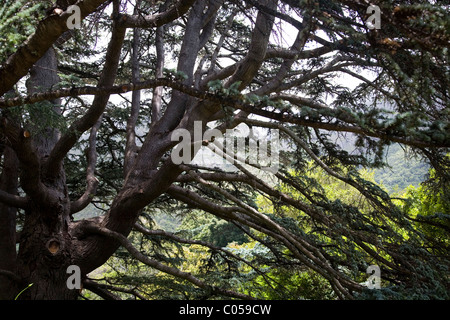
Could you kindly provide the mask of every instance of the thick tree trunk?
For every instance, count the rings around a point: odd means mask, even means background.
[[[17,209],[2,203],[0,203],[0,214],[2,218],[0,225],[0,269],[12,273],[16,273],[16,219]],[[0,189],[11,194],[16,194],[18,185],[18,171],[17,158],[12,148],[6,147],[3,153],[3,170],[0,179]],[[4,275],[0,275],[0,300],[12,299],[17,284],[11,277]]]
[[[67,267],[72,264],[72,241],[68,231],[68,227],[70,220],[70,203],[67,190],[64,167],[48,167],[47,162],[48,157],[59,137],[59,131],[51,126],[47,128],[38,128],[39,124],[44,123],[45,112],[41,113],[36,111],[30,114],[34,127],[29,128],[32,141],[32,149],[37,158],[39,164],[37,169],[23,166],[21,174],[22,186],[28,195],[31,195],[31,203],[25,214],[25,219],[20,238],[19,252],[17,258],[17,272],[21,280],[19,290],[31,286],[20,295],[19,299],[76,299],[78,292],[67,287]],[[57,63],[55,51],[51,48],[33,67],[30,72],[30,77],[27,84],[29,92],[32,93],[48,89],[55,85],[59,80],[57,74]],[[37,190],[36,181],[29,181],[30,170],[39,170],[39,184],[43,185]],[[58,101],[51,101],[54,106],[50,112],[59,113]]]
[[[33,285],[20,296],[21,299],[41,299],[45,300],[60,299],[75,299],[78,293],[76,290],[72,290],[67,287],[67,281],[68,277],[67,270],[68,266],[72,264],[72,241],[66,230],[57,225],[56,221],[49,221],[47,212],[32,211],[27,214],[28,218],[21,236],[20,248],[18,256],[18,270],[19,276],[22,280],[21,284],[21,288],[25,288],[31,284]],[[53,212],[55,220],[59,220],[61,216],[61,212]]]

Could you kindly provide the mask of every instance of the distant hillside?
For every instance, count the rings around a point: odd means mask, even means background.
[[[411,185],[417,186],[425,180],[429,169],[429,165],[419,159],[408,157],[400,145],[396,144],[389,147],[389,149],[386,155],[386,160],[390,167],[375,170],[375,174],[374,177],[376,182],[381,183],[387,188],[389,192],[398,191],[402,190]]]
[[[382,169],[376,169],[374,176],[376,182],[381,183],[386,187],[389,192],[400,191],[411,185],[417,186],[426,179],[430,166],[422,160],[417,157],[408,156],[406,152],[400,144],[394,144],[389,146],[385,155],[385,160],[389,166]],[[351,154],[358,154],[358,152],[355,148],[356,135],[350,134],[342,135],[333,133],[335,134],[331,134],[332,140],[337,142],[343,150],[345,150]]]

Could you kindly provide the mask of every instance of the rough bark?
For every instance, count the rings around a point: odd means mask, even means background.
[[[67,288],[66,284],[67,276],[66,269],[71,263],[72,247],[68,229],[70,218],[70,205],[63,166],[49,166],[47,161],[50,153],[59,138],[59,131],[53,127],[37,128],[43,121],[44,114],[36,112],[31,114],[33,126],[29,128],[29,149],[21,150],[16,145],[16,152],[19,158],[30,157],[34,160],[27,162],[21,161],[21,185],[25,192],[31,197],[29,206],[25,211],[25,219],[20,238],[19,250],[17,258],[17,274],[21,280],[18,286],[19,290],[32,285],[20,295],[19,299],[74,299],[77,293]],[[49,89],[58,82],[56,53],[53,49],[49,49],[30,71],[30,77],[27,83],[29,93],[31,93]],[[58,101],[48,101],[55,106],[47,112],[59,113]]]
[[[16,220],[17,208],[0,202],[0,214],[2,218],[2,222],[0,224],[0,270],[9,272],[15,274],[17,269],[16,262]],[[0,179],[0,190],[7,192],[10,194],[17,194],[18,182],[18,163],[14,152],[11,148],[6,147],[3,153],[3,170]],[[12,295],[17,288],[17,284],[14,279],[14,277],[0,274],[0,289],[5,288],[11,288],[11,290],[0,290],[0,300],[15,298]]]

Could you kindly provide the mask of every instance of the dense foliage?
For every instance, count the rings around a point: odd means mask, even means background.
[[[295,266],[287,261],[280,263],[268,247],[240,232],[229,223],[207,214],[200,215],[195,210],[179,208],[177,211],[171,210],[162,210],[156,215],[151,216],[157,219],[150,223],[154,229],[164,229],[199,243],[181,246],[160,242],[165,238],[155,237],[151,238],[151,243],[159,245],[148,247],[148,238],[134,238],[134,244],[147,252],[158,252],[163,260],[183,269],[203,277],[212,283],[248,293],[259,299],[336,299],[331,286],[314,271]],[[134,261],[125,251],[121,250],[107,263],[107,268],[92,276],[101,280],[107,286],[115,286],[124,300],[136,296],[141,298],[164,299],[195,299],[202,298],[204,293],[200,294],[188,287],[181,285],[179,281],[160,272],[152,273],[143,265]],[[396,190],[397,205],[416,223],[414,228],[423,228],[423,235],[437,243],[436,254],[445,253],[449,246],[447,233],[450,227],[448,219],[449,209],[443,191],[436,194],[423,183],[418,188],[412,185],[399,191],[397,185],[392,185]],[[347,205],[355,204],[363,211],[370,211],[370,204],[353,188],[347,186],[339,180],[327,176],[323,170],[312,165],[306,176],[317,181],[324,187],[324,194],[331,200],[338,200]],[[367,290],[358,298],[393,299],[422,299],[426,297],[441,298],[445,297],[445,292],[438,292],[436,296],[430,296],[428,291],[420,294],[405,288],[400,290],[383,282],[383,290],[375,292]],[[275,209],[271,201],[262,196],[257,196],[256,201],[259,209],[271,215],[278,213],[286,217],[285,222],[300,228],[306,232],[311,232],[307,224],[300,222],[306,220],[295,210],[291,210],[287,207]],[[375,183],[374,177],[379,169],[371,172],[360,172],[365,180]],[[232,261],[222,250],[235,254],[247,261]],[[358,281],[364,283],[369,275],[355,275]],[[417,177],[413,174],[409,176],[410,182],[416,182]],[[211,247],[202,249],[201,244],[210,243]],[[95,295],[87,294],[86,298],[97,299]],[[433,224],[420,224],[427,219]],[[174,216],[169,212],[178,212],[178,217]],[[395,159],[395,154],[388,157]],[[284,187],[282,192],[289,192]],[[293,190],[296,196],[301,196]],[[405,173],[401,167],[399,171]],[[363,259],[357,255],[357,259]]]
[[[30,1],[0,1],[0,84],[2,172],[0,183],[0,211],[5,212],[5,222],[0,230],[0,288],[8,299],[30,283],[37,283],[20,296],[24,299],[79,297],[65,289],[65,268],[72,263],[80,266],[83,274],[83,299],[218,299],[226,297],[268,299],[449,299],[450,161],[450,75],[449,62],[450,22],[448,5],[439,1],[373,1],[381,10],[381,29],[371,30],[366,24],[368,6],[364,1],[304,0],[80,1],[84,18],[81,29],[67,30],[62,12],[75,1],[40,2]],[[208,128],[237,133],[242,123],[259,135],[259,147],[264,140],[272,143],[268,153],[275,154],[275,132],[279,133],[279,159],[274,170],[263,170],[261,162],[254,163],[250,153],[251,135],[235,160],[219,152],[220,163],[208,155],[205,163],[194,159],[222,142],[229,151],[235,147],[220,139],[202,139],[192,146],[192,163],[174,164],[170,154],[179,142],[169,139],[176,128],[194,132],[195,121],[202,121],[202,133]],[[371,265],[381,266],[382,289],[368,290],[366,269]],[[54,62],[56,67],[38,65],[44,58]],[[52,297],[48,288],[60,287]]]

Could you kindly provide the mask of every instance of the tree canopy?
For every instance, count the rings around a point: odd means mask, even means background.
[[[68,265],[80,267],[84,297],[156,299],[164,298],[315,299],[413,298],[449,299],[449,262],[450,136],[449,67],[450,21],[447,1],[272,0],[58,1],[4,1],[0,1],[0,147],[1,151],[0,206],[0,298],[9,299],[77,299],[81,293],[66,286]],[[390,146],[399,146],[432,168],[425,182],[403,194],[391,194],[374,180],[371,170],[386,167],[385,155]],[[369,291],[365,282],[370,265],[380,266],[382,288]],[[69,29],[68,20],[74,18],[70,5],[79,7],[81,27]],[[366,22],[378,18],[379,29]],[[174,161],[175,153],[190,161]],[[188,145],[179,135],[193,138]],[[95,277],[102,269],[106,277]]]

